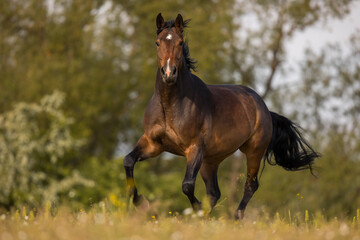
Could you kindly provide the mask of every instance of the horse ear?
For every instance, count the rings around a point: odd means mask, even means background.
[[[159,30],[163,28],[165,24],[164,21],[163,17],[162,16],[160,12],[157,16],[156,21],[157,30]]]
[[[175,27],[177,30],[178,31],[181,33],[183,32],[184,22],[183,24],[183,19],[181,15],[182,14],[178,14],[176,19],[175,22]]]

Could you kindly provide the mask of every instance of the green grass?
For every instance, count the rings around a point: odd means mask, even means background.
[[[49,205],[41,211],[30,210],[25,208],[0,215],[0,240],[54,239],[97,239],[129,239],[133,240],[150,239],[169,239],[173,240],[192,239],[262,239],[324,239],[329,240],[334,239],[360,239],[360,228],[359,209],[354,215],[352,219],[328,219],[319,213],[313,214],[307,211],[303,213],[289,213],[282,217],[279,213],[272,216],[249,209],[244,220],[238,221],[224,217],[198,216],[192,213],[187,215],[170,212],[162,216],[152,215],[150,211],[143,213],[134,209],[126,210],[121,206],[110,208],[103,202],[88,211],[81,210],[74,212],[64,208],[54,208]]]

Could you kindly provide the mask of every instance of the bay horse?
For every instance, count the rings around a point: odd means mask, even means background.
[[[273,165],[277,164],[288,170],[312,169],[312,163],[320,155],[313,150],[302,136],[297,125],[287,118],[276,113],[270,112],[262,99],[256,92],[247,87],[239,85],[208,85],[190,71],[195,69],[195,61],[190,57],[188,45],[183,36],[183,29],[188,25],[189,20],[184,21],[180,14],[173,20],[165,22],[160,12],[156,17],[157,37],[156,41],[157,51],[157,70],[154,93],[147,106],[144,119],[144,133],[138,141],[135,147],[124,159],[124,165],[129,193],[133,198],[133,203],[138,206],[144,198],[138,194],[134,181],[133,171],[135,163],[156,156],[165,151],[186,157],[187,161],[186,173],[182,185],[182,190],[190,201],[195,211],[201,209],[201,204],[194,194],[194,189],[196,177],[199,171],[205,185],[212,209],[220,197],[220,192],[217,179],[217,172],[219,164],[238,149],[246,155],[247,161],[247,176],[245,184],[243,197],[235,213],[235,219],[243,218],[245,208],[259,185],[257,176],[263,158]]]

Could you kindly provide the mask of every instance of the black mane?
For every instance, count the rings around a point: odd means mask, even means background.
[[[182,45],[183,53],[185,58],[186,64],[189,70],[191,70],[191,69],[196,72],[197,65],[196,67],[197,62],[196,60],[190,57],[190,54],[187,40],[184,40],[183,47]],[[175,20],[169,20],[171,21],[166,21],[163,28],[159,29],[157,29],[157,35],[162,31],[167,28],[170,28],[175,27]],[[184,28],[188,27],[191,20],[192,19],[188,19],[183,21],[183,27]]]

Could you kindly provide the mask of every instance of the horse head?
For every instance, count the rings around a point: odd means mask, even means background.
[[[184,41],[182,33],[184,26],[184,22],[182,17],[179,13],[175,21],[165,22],[160,12],[156,18],[157,34],[156,44],[157,46],[157,60],[158,68],[160,71],[163,82],[169,85],[175,84],[177,80],[179,71],[183,66],[183,45]]]

